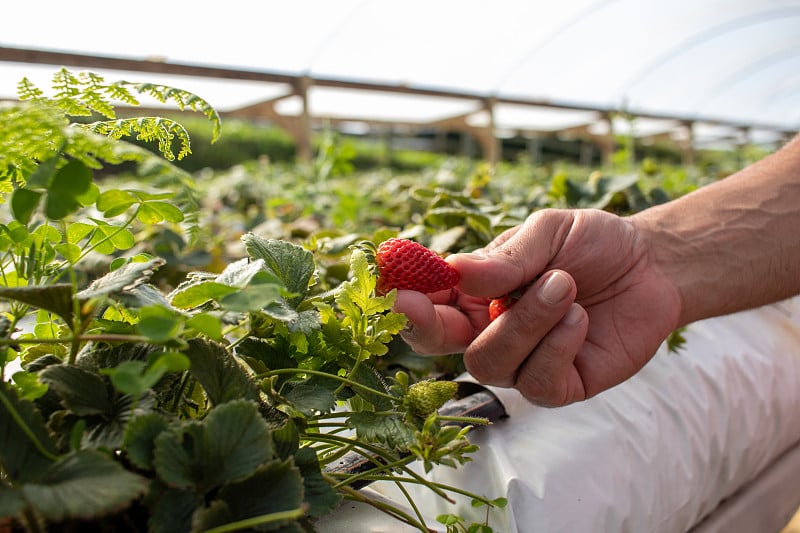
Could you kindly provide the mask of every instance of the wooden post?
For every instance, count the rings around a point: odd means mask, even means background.
[[[605,168],[611,166],[616,143],[614,135],[613,116],[609,113],[603,113],[602,118],[607,124],[607,133],[603,136],[596,137],[596,141],[600,147],[602,164]]]
[[[494,109],[495,99],[492,97],[483,100],[483,108],[488,113],[489,119],[488,123],[484,130],[483,134],[478,139],[483,149],[483,156],[486,161],[493,165],[497,163],[500,157],[500,145],[499,141],[495,135],[495,122]]]
[[[312,159],[311,136],[311,114],[308,95],[309,89],[311,86],[311,79],[306,76],[298,79],[295,85],[295,92],[301,98],[302,104],[301,114],[299,118],[299,126],[294,133],[297,150],[297,159],[303,163],[310,163]]]
[[[684,167],[690,168],[694,166],[695,162],[694,139],[694,121],[682,121],[682,125],[685,130],[685,140],[681,141],[682,162]]]

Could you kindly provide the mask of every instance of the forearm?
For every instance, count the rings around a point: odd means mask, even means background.
[[[648,260],[673,283],[681,295],[682,305],[680,323],[685,324],[700,319],[724,314],[773,302],[800,293],[800,136],[773,155],[733,175],[669,203],[649,209],[630,217],[648,247]]]

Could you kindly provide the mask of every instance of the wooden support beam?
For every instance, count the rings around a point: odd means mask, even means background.
[[[304,76],[264,70],[240,69],[136,59],[18,48],[0,46],[0,61],[68,66],[170,74],[223,79],[258,81],[270,83],[281,83],[293,86]],[[313,86],[359,90],[470,100],[481,102],[487,99],[486,95],[468,91],[446,90],[422,86],[372,82],[360,80],[321,77],[308,77]],[[560,109],[609,113],[617,111],[609,107],[593,106],[574,102],[543,99],[494,96],[489,98],[496,104],[509,104]],[[695,117],[694,120],[736,127],[742,126],[785,133],[789,136],[797,133],[772,124],[748,124],[711,117]],[[680,121],[687,118],[670,114],[628,109],[630,115],[645,118]]]

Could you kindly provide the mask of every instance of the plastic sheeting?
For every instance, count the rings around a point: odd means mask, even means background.
[[[688,328],[684,351],[669,354],[663,347],[645,368],[630,380],[590,400],[558,409],[533,407],[512,390],[494,389],[506,408],[510,418],[472,432],[472,440],[481,447],[471,463],[457,469],[435,468],[430,478],[492,498],[505,495],[510,501],[505,511],[493,510],[490,521],[496,532],[517,533],[596,531],[678,533],[694,529],[698,533],[729,531],[779,531],[800,504],[800,310],[800,297],[770,306],[695,323]],[[322,533],[403,531],[362,508],[350,506],[321,524]],[[474,509],[465,498],[454,507],[422,489],[411,491],[426,516],[455,512],[471,520],[482,521],[484,509]],[[389,483],[370,486],[401,505],[404,498]]]
[[[110,15],[107,2],[89,0],[76,4],[49,0],[41,2],[15,2],[3,7],[4,26],[0,46],[54,50],[258,70],[472,92],[489,97],[510,97],[679,116],[689,119],[699,117],[776,126],[790,132],[800,127],[800,0],[576,0],[565,2],[518,0],[405,0],[399,3],[382,0],[298,0],[255,3],[238,0],[200,5],[142,0]],[[374,106],[345,93],[311,95],[312,112],[323,113],[332,106],[338,115],[355,116],[367,107],[372,120],[391,119],[397,114],[415,118],[417,106],[404,98],[390,105]],[[530,129],[547,128],[519,107],[499,106],[496,119],[498,129],[523,126]],[[194,81],[186,85],[223,109],[231,99],[225,90]],[[12,96],[21,65],[0,64],[0,96]],[[261,101],[271,97],[275,87],[265,87]]]

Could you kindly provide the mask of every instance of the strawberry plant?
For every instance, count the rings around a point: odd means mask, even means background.
[[[243,256],[215,272],[192,271],[172,287],[157,282],[158,273],[169,266],[164,257],[136,250],[148,228],[166,228],[191,240],[203,230],[193,178],[170,163],[192,152],[188,132],[175,121],[156,117],[116,118],[114,102],[136,105],[139,93],[204,114],[217,132],[220,118],[205,100],[183,90],[152,84],[109,82],[92,73],[75,74],[63,69],[54,75],[52,96],[25,80],[19,86],[20,101],[0,106],[0,197],[10,208],[0,228],[0,526],[30,531],[228,531],[253,529],[288,532],[313,530],[315,519],[333,511],[342,499],[362,500],[425,532],[423,517],[366,498],[355,487],[376,479],[427,485],[438,497],[459,489],[425,481],[410,464],[458,466],[476,449],[466,437],[470,427],[485,420],[440,415],[437,409],[458,392],[454,382],[413,382],[407,372],[380,373],[378,362],[406,321],[391,310],[396,292],[376,291],[377,277],[363,248],[320,236],[303,244],[245,233],[241,237]],[[135,165],[138,177],[131,186],[109,186],[94,174],[124,162]],[[364,457],[368,466],[357,473],[335,468],[343,456]],[[324,249],[347,259],[344,273],[325,261]],[[125,141],[131,136],[156,145],[155,152]],[[498,503],[473,495],[484,506]]]

